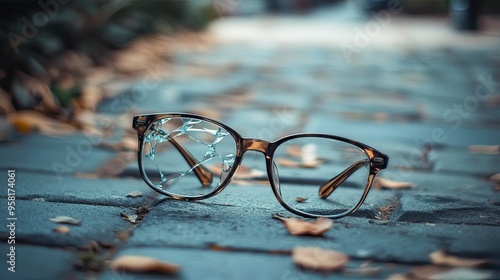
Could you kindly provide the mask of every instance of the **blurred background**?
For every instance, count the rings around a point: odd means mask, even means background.
[[[76,110],[94,108],[99,101],[115,94],[121,87],[109,87],[105,89],[100,85],[116,78],[117,73],[129,77],[144,74],[145,65],[153,61],[169,59],[169,47],[178,43],[181,39],[168,40],[180,34],[211,31],[218,40],[238,41],[260,43],[284,42],[328,44],[342,50],[347,58],[351,59],[353,44],[365,44],[363,40],[377,41],[389,46],[403,43],[408,37],[402,29],[395,30],[401,24],[416,35],[414,44],[440,44],[451,38],[458,41],[444,44],[474,44],[475,38],[465,42],[462,37],[453,38],[449,33],[461,31],[491,33],[490,36],[499,36],[498,14],[500,10],[500,1],[434,0],[407,0],[395,1],[373,0],[344,1],[332,0],[252,0],[142,1],[94,0],[90,1],[68,0],[0,0],[0,35],[1,54],[0,63],[0,114],[5,115],[21,110],[34,110],[64,122],[72,122]],[[374,31],[357,29],[374,19],[381,25],[372,27]],[[399,19],[383,32],[377,31],[380,26],[384,28],[394,17]],[[192,37],[193,42],[185,38],[188,45],[204,45]],[[366,37],[375,37],[365,32],[378,32],[382,34],[373,39]],[[86,101],[78,98],[83,94],[87,95]],[[147,45],[147,52],[139,45]],[[371,48],[378,43],[369,42]],[[126,53],[120,52],[125,49],[132,50]]]

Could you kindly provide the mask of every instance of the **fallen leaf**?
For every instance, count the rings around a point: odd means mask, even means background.
[[[439,280],[444,279],[467,280],[472,279],[479,280],[483,279],[487,279],[491,276],[491,272],[487,271],[480,270],[468,268],[453,268],[431,265],[426,265],[422,266],[418,266],[411,269],[409,273],[409,279],[434,279]]]
[[[71,132],[75,131],[75,128],[67,124],[61,122],[54,119],[49,118],[42,114],[34,111],[21,111],[13,113],[9,116],[9,120],[15,129],[23,133],[28,133],[37,131],[43,134],[52,135],[65,135]]]
[[[54,228],[53,231],[58,233],[67,234],[70,232],[70,228],[66,226],[61,226]]]
[[[439,250],[434,252],[429,255],[432,263],[436,265],[447,266],[471,267],[475,267],[483,265],[489,262],[485,259],[475,259],[461,258],[454,256],[450,255],[443,250]]]
[[[493,184],[493,189],[496,191],[500,191],[500,173],[498,173],[496,174],[491,176],[490,179],[490,180]]]
[[[500,154],[500,145],[473,145],[468,147],[469,152],[475,153],[488,154],[492,155],[499,154]]]
[[[342,270],[347,263],[349,259],[347,255],[341,252],[329,250],[325,250],[320,248],[314,247],[295,247],[292,252],[292,256],[295,264],[303,268],[317,271],[328,272],[332,272]]]
[[[390,277],[386,279],[389,280],[411,280],[406,274],[398,273],[396,274],[392,274],[394,275],[388,276]]]
[[[469,268],[454,268],[449,271],[445,272],[436,275],[435,274],[433,279],[442,279],[465,280],[471,280],[469,279],[479,280],[490,279],[492,272],[490,271],[481,270]]]
[[[307,201],[308,199],[309,198],[297,197],[296,200],[296,202],[302,203]]]
[[[80,225],[81,223],[81,221],[68,216],[56,216],[56,217],[49,219],[51,221],[55,223],[67,224],[76,225]]]
[[[451,268],[443,267],[432,265],[424,265],[422,266],[418,266],[411,268],[408,275],[410,279],[440,279],[435,276],[446,272],[447,272],[451,270]]]
[[[415,186],[411,183],[407,182],[403,182],[397,181],[381,178],[376,178],[374,184],[374,188],[379,189],[409,189],[414,187]]]
[[[143,195],[143,193],[139,191],[133,191],[129,193],[125,196],[134,198],[137,197],[142,197]]]
[[[152,272],[168,274],[174,274],[178,272],[181,266],[172,263],[164,262],[154,258],[143,256],[126,255],[117,258],[110,263],[109,267],[113,270],[124,270],[134,272]]]
[[[299,219],[300,218],[287,218],[277,215],[273,215],[273,218],[277,219],[283,222],[289,233],[293,235],[306,235],[319,236],[326,232],[333,227],[333,223],[330,219],[326,218],[319,218],[311,222]]]
[[[300,146],[296,145],[292,145],[292,146],[287,147],[286,151],[288,155],[292,156],[293,157],[300,158],[302,155],[302,148]]]
[[[121,212],[120,211],[120,215],[123,219],[124,220],[128,221],[134,224],[136,223],[138,219],[138,215],[137,214],[133,214],[129,215],[125,213]]]

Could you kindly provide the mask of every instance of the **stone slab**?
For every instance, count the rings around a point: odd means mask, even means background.
[[[373,224],[363,211],[358,216],[348,217],[335,221],[334,227],[321,238],[311,237],[298,237],[289,235],[280,221],[272,219],[271,215],[278,211],[287,216],[287,212],[271,206],[269,201],[258,199],[261,203],[255,204],[256,197],[271,196],[270,190],[266,193],[252,187],[253,194],[248,193],[237,196],[231,201],[206,200],[201,202],[187,202],[168,199],[156,206],[139,226],[134,230],[134,234],[128,241],[127,246],[182,246],[204,248],[211,244],[249,250],[288,250],[298,245],[311,246],[319,246],[343,251],[354,257],[361,258],[371,258],[381,261],[388,261],[422,263],[428,261],[428,254],[439,249],[461,248],[454,253],[476,252],[487,257],[499,257],[500,247],[494,245],[499,227],[472,225],[468,225],[467,230],[462,230],[464,225],[450,224],[438,224],[434,225],[399,222],[391,222],[387,225]],[[418,242],[419,246],[410,246]]]
[[[73,262],[75,257],[73,252],[59,248],[21,244],[15,244],[15,251],[16,256],[15,263],[15,273],[7,270],[9,266],[6,261],[2,261],[0,265],[0,278],[6,280],[28,280],[68,279],[69,275],[74,275],[73,270]],[[6,259],[5,254],[10,254],[10,245],[6,243],[0,243],[0,251],[2,254],[2,260]]]
[[[10,142],[0,146],[0,152],[2,156],[0,163],[0,168],[37,171],[45,172],[59,176],[80,172],[89,173],[93,171],[105,161],[114,157],[115,152],[98,148],[94,145],[99,139],[81,134],[76,134],[59,137],[54,137],[37,134],[21,136]]]
[[[292,258],[289,254],[279,254],[268,252],[259,252],[203,250],[195,248],[155,247],[128,247],[121,250],[116,257],[123,255],[135,255],[152,257],[162,261],[178,264],[181,268],[178,274],[169,276],[149,273],[144,274],[108,271],[100,276],[99,280],[114,280],[118,274],[123,279],[166,279],[208,279],[281,279],[285,280],[300,279],[374,279],[387,279],[390,274],[408,272],[408,266],[404,265],[389,266],[378,263],[370,263],[370,267],[380,267],[380,273],[375,275],[362,275],[350,272],[359,269],[363,261],[350,260],[344,272],[324,273],[301,269],[294,264]]]
[[[140,178],[80,178],[69,175],[67,176],[58,177],[51,174],[29,172],[20,170],[16,172],[16,183],[15,190],[17,199],[40,201],[100,205],[129,207],[130,206],[137,207],[149,204],[158,194],[147,186],[145,182]],[[139,191],[144,194],[140,197],[128,197],[126,195],[134,191]],[[0,179],[3,182],[7,182],[7,172],[1,172]],[[1,192],[0,197],[7,198],[7,192]]]
[[[122,207],[108,206],[101,206],[81,204],[28,201],[19,199],[15,201],[16,203],[15,215],[10,217],[16,217],[16,242],[45,245],[46,246],[68,246],[83,247],[90,241],[98,241],[109,244],[118,244],[119,242],[117,235],[133,226],[131,223],[124,220],[120,217],[120,212],[126,212],[132,214]],[[67,234],[56,233],[52,230],[61,225],[48,220],[57,216],[68,216],[77,219],[81,221],[81,225],[68,225],[71,231]],[[0,235],[3,240],[10,234],[7,226],[0,228]],[[7,211],[2,211],[0,218],[5,222],[7,218]],[[0,202],[3,207],[7,207],[7,199],[1,198]]]

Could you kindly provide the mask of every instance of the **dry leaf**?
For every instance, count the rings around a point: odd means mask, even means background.
[[[492,272],[488,271],[469,268],[454,268],[449,271],[438,274],[433,276],[433,279],[442,279],[465,280],[471,280],[469,279],[479,280],[490,279]]]
[[[302,148],[300,146],[296,145],[292,145],[292,146],[287,147],[286,151],[288,155],[292,156],[293,157],[300,158],[302,155]]]
[[[143,195],[143,193],[139,191],[133,191],[129,193],[125,196],[134,198],[137,197],[142,197]]]
[[[10,115],[9,120],[15,129],[23,133],[28,133],[38,131],[41,133],[49,135],[64,135],[69,133],[75,131],[74,127],[69,125],[47,117],[40,113],[33,111],[20,111]]]
[[[432,263],[436,265],[447,266],[471,267],[475,267],[483,265],[489,262],[485,259],[473,259],[461,258],[453,256],[448,254],[443,250],[439,250],[435,252],[434,252],[429,255],[430,258]]]
[[[129,215],[122,212],[120,212],[120,216],[125,220],[130,222],[134,224],[136,223],[138,219],[138,215],[137,214],[133,214]]]
[[[435,278],[435,276],[449,271],[452,270],[449,268],[432,265],[422,265],[424,266],[419,266],[411,268],[409,273],[410,279],[438,279],[440,278]]]
[[[303,268],[308,269],[325,272],[328,271],[330,272],[342,270],[347,263],[349,259],[347,255],[341,252],[321,249],[316,247],[295,247],[292,252],[293,259],[295,264]]]
[[[390,278],[387,278],[387,280],[411,280],[407,275],[399,273],[395,274],[392,275],[388,277]]]
[[[54,228],[53,231],[58,233],[67,234],[70,232],[70,228],[66,226],[61,226]]]
[[[432,265],[425,265],[412,268],[409,273],[410,279],[433,279],[437,280],[446,279],[465,280],[474,279],[476,280],[487,279],[491,276],[491,272],[487,271],[480,270],[468,268],[454,268],[444,267]]]
[[[469,152],[475,153],[488,154],[492,155],[499,154],[500,154],[500,145],[473,145],[468,147]]]
[[[122,256],[114,260],[110,264],[110,269],[115,270],[124,270],[134,272],[152,272],[168,274],[173,274],[178,272],[181,266],[165,262],[152,258],[144,256],[140,256],[126,255],[127,256]]]
[[[283,222],[289,233],[293,235],[306,235],[319,236],[321,235],[333,227],[333,223],[330,219],[326,218],[319,218],[311,222],[299,219],[300,218],[285,218],[278,215],[273,215],[273,218],[277,219]]]
[[[302,203],[307,201],[308,199],[309,198],[297,197],[296,200],[296,202]]]
[[[377,189],[409,189],[414,187],[413,183],[396,181],[382,178],[376,178],[374,183],[374,187]]]
[[[490,177],[490,180],[493,184],[493,189],[496,191],[500,191],[500,173],[498,173]]]
[[[56,217],[49,219],[51,221],[55,223],[68,224],[76,225],[80,225],[81,223],[81,221],[68,216],[56,216]]]

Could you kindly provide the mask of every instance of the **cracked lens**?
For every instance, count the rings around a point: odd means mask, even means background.
[[[225,129],[207,121],[189,118],[168,118],[157,121],[151,125],[145,137],[143,147],[143,162],[145,173],[149,180],[155,187],[173,195],[196,196],[204,195],[211,192],[224,181],[233,167],[236,156],[236,144],[234,138]],[[201,185],[203,181],[200,177],[213,175],[213,179],[208,180],[209,185]],[[208,170],[212,167],[216,170],[223,170],[218,178]]]

